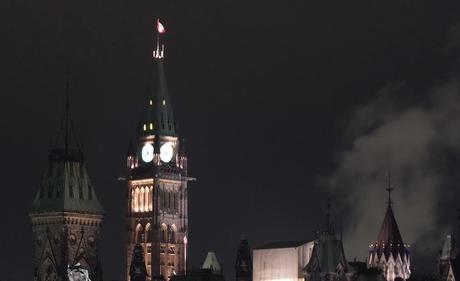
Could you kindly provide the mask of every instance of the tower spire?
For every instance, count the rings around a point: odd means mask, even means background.
[[[388,205],[390,206],[392,205],[392,201],[391,194],[394,189],[391,184],[391,170],[389,170],[388,173],[388,188],[387,186],[386,190],[388,193]]]

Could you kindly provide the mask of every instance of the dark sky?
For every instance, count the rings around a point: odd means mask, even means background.
[[[190,185],[190,262],[197,267],[208,251],[215,251],[224,268],[228,280],[232,280],[236,248],[241,235],[245,234],[252,246],[271,241],[312,238],[316,229],[324,227],[327,196],[333,197],[337,220],[343,225],[348,258],[364,259],[368,243],[375,239],[385,209],[384,176],[388,168],[394,169],[396,186],[395,211],[400,220],[403,237],[416,248],[425,232],[431,247],[418,258],[431,266],[444,231],[455,223],[455,197],[442,194],[458,194],[454,167],[458,166],[460,110],[458,83],[460,44],[460,1],[390,0],[275,1],[213,0],[171,1],[119,0],[1,0],[0,7],[1,96],[0,115],[2,157],[1,172],[3,194],[1,198],[0,269],[5,280],[32,280],[32,238],[28,211],[47,163],[49,140],[57,134],[65,97],[65,71],[72,72],[72,113],[78,135],[83,144],[88,168],[100,200],[108,213],[101,240],[103,264],[106,280],[121,279],[123,226],[123,183],[116,180],[124,171],[128,140],[141,116],[150,73],[155,17],[160,16],[166,28],[166,68],[169,87],[181,135],[187,139],[190,174],[199,179]],[[407,217],[427,210],[432,218],[419,221]]]

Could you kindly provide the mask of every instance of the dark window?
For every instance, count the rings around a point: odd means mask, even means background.
[[[52,185],[49,185],[48,188],[48,198],[52,198]]]
[[[44,185],[42,184],[40,188],[40,194],[39,195],[40,199],[43,199],[44,193]]]
[[[160,189],[161,195],[161,203],[162,209],[166,208],[166,195],[164,190]]]
[[[88,199],[91,200],[92,200],[92,186],[90,185],[88,185]]]
[[[147,231],[146,232],[146,241],[147,243],[151,243],[152,242],[151,231],[151,227],[148,227]]]
[[[81,182],[79,185],[79,199],[83,199],[83,187]]]
[[[168,236],[169,243],[176,243],[176,236],[175,231],[173,227],[169,227],[169,238]]]
[[[136,233],[136,243],[141,243],[142,241],[142,227],[139,227]]]
[[[161,231],[161,236],[160,238],[161,242],[165,243],[167,239],[167,228],[165,228],[163,227]]]
[[[74,198],[74,196],[72,182],[70,182],[68,183],[69,189],[69,194],[70,198]]]

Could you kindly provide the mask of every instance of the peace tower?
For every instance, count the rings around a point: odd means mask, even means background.
[[[148,274],[147,280],[168,279],[174,275],[186,272],[188,215],[187,205],[187,184],[190,179],[187,175],[187,159],[183,142],[179,137],[166,81],[164,66],[164,44],[160,48],[159,35],[165,31],[162,24],[157,20],[157,43],[152,58],[152,72],[150,88],[145,104],[144,116],[138,124],[135,139],[131,142],[127,157],[127,166],[128,172],[126,194],[126,231],[125,254],[125,279],[129,280],[129,269],[136,244],[140,244],[144,250],[144,257]]]

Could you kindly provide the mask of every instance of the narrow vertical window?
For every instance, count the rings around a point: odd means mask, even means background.
[[[135,188],[134,193],[134,208],[135,212],[138,212],[138,195],[139,191],[138,188]]]
[[[40,188],[40,196],[39,194],[40,199],[43,199],[44,193],[44,185],[42,184]]]
[[[151,226],[149,222],[146,226],[146,232],[145,236],[146,234],[145,240],[147,243],[151,243],[152,242],[151,235]]]
[[[142,228],[141,224],[138,224],[136,228],[135,239],[135,243],[141,243],[142,241]]]
[[[144,200],[145,204],[144,209],[146,212],[149,211],[149,205],[150,191],[148,187],[145,187],[145,196]]]
[[[73,186],[71,181],[70,180],[68,184],[69,190],[69,196],[70,198],[74,198]]]
[[[48,195],[47,193],[48,198],[51,198],[52,196],[52,191],[53,187],[52,189],[53,186],[50,184],[48,187]]]
[[[92,200],[92,187],[89,183],[88,188],[88,199],[91,200]]]
[[[139,199],[140,212],[143,212],[144,210],[144,189],[145,188],[141,187],[139,196],[140,200]]]
[[[133,190],[131,190],[131,208],[134,212],[135,210],[135,191]]]
[[[149,199],[149,211],[152,211],[153,209],[153,188],[154,187],[150,186]]]
[[[79,199],[83,199],[83,187],[81,183],[79,185]]]

